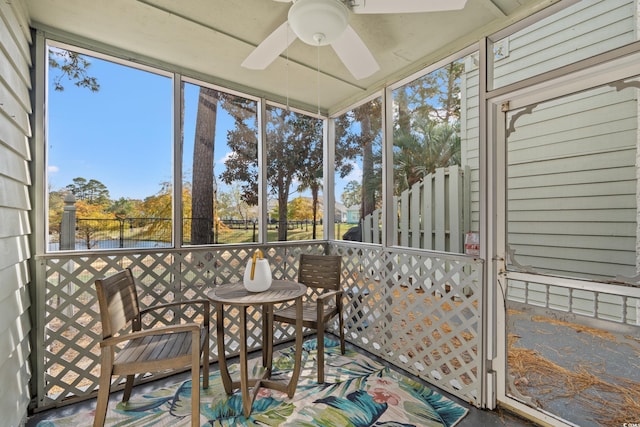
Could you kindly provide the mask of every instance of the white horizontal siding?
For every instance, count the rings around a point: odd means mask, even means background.
[[[31,328],[29,320],[29,278],[27,264],[30,254],[28,236],[31,231],[28,214],[30,207],[28,188],[30,184],[28,164],[30,157],[28,142],[30,131],[29,115],[31,111],[29,94],[30,88],[30,56],[29,52],[30,36],[26,10],[22,0],[0,3],[0,100],[0,198],[0,286],[0,367],[0,410],[3,426],[19,426],[25,421],[31,396],[29,388],[31,373],[29,367],[30,345],[29,339]]]
[[[553,16],[516,33],[508,38],[509,56],[497,61],[494,72],[494,87],[500,87],[595,55],[632,42],[636,40],[636,0],[583,0]]]
[[[468,227],[468,231],[478,232],[480,228],[480,219],[479,215],[480,203],[479,180],[479,135],[480,131],[479,122],[479,95],[480,91],[479,80],[479,74],[476,61],[477,53],[466,58],[465,65],[465,71],[461,78],[461,162],[467,169],[469,183],[469,212],[464,212],[465,217],[465,223]]]
[[[636,255],[636,220],[637,210],[636,190],[637,103],[635,90],[617,91],[610,87],[604,87],[537,105],[532,112],[514,111],[509,114],[508,161],[508,244],[515,252],[514,262],[521,265],[531,265],[542,271],[578,277],[597,278],[635,275]]]

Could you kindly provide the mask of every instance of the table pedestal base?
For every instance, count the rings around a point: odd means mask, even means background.
[[[218,357],[222,381],[227,395],[231,395],[235,389],[241,389],[243,409],[245,417],[250,417],[253,402],[260,388],[264,387],[274,389],[286,393],[290,399],[294,396],[301,368],[303,335],[302,330],[302,297],[297,297],[295,301],[297,318],[295,328],[295,360],[292,375],[288,383],[280,381],[271,380],[273,348],[273,304],[262,304],[263,322],[263,334],[262,365],[265,369],[263,376],[259,378],[248,378],[248,371],[246,313],[247,306],[238,307],[240,311],[240,381],[233,381],[229,373],[226,358],[224,334],[224,304],[216,303],[217,320],[216,324],[218,347]],[[249,388],[253,388],[252,393]]]

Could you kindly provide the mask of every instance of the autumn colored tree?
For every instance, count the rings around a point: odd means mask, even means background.
[[[288,219],[296,221],[303,221],[309,219],[313,215],[314,209],[313,202],[309,198],[301,197],[296,197],[289,203],[288,210]]]
[[[141,213],[141,217],[147,218],[156,220],[149,222],[145,231],[156,239],[160,238],[169,242],[172,234],[172,225],[170,220],[172,213],[172,186],[170,182],[162,182],[161,189],[157,194],[148,197],[140,204]],[[191,203],[192,197],[190,185],[185,183],[182,188],[182,200],[185,218],[191,217]],[[190,235],[191,227],[191,223],[185,222],[183,225],[183,235],[186,236]]]
[[[77,218],[77,233],[85,243],[87,249],[92,249],[96,244],[99,237],[105,238],[104,232],[116,230],[117,222],[110,222],[114,217],[114,214],[105,212],[105,206],[91,203],[85,200],[77,200],[75,205]]]

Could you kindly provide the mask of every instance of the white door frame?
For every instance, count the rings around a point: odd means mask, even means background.
[[[490,362],[491,366],[489,382],[495,378],[495,397],[498,405],[512,410],[543,425],[556,426],[571,426],[575,425],[542,411],[531,407],[506,394],[506,345],[507,341],[506,324],[506,283],[510,273],[506,269],[506,140],[505,132],[507,112],[516,109],[571,94],[639,74],[640,55],[638,46],[627,46],[616,51],[597,56],[488,94],[486,106],[487,116],[487,202],[487,216],[488,242],[495,242],[486,248],[488,261],[490,296],[488,313],[495,313],[493,326],[489,321],[489,333],[495,338],[496,350],[494,357]]]

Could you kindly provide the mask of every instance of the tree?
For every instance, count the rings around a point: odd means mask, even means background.
[[[231,152],[225,162],[225,169],[219,176],[222,182],[228,185],[239,186],[241,200],[249,206],[258,206],[258,138],[256,125],[257,117],[257,105],[254,101],[230,95],[223,98],[225,110],[234,118],[234,128],[227,133],[227,144]]]
[[[48,62],[50,70],[58,70],[57,75],[50,73],[53,84],[56,91],[64,91],[65,88],[64,81],[68,81],[80,88],[84,88],[88,89],[92,92],[98,92],[100,88],[97,79],[89,74],[90,62],[85,56],[75,52],[63,49],[50,47],[48,51]],[[60,233],[60,226],[64,204],[64,196],[66,192],[62,190],[56,191],[49,190],[49,231],[52,233]],[[108,191],[103,195],[107,198],[94,201],[99,204],[108,203]],[[77,179],[84,180],[84,184],[89,184],[82,178],[75,178]],[[90,240],[87,240],[87,245],[90,246]],[[91,184],[100,183],[96,181]],[[102,186],[104,190],[107,187]]]
[[[62,215],[64,208],[64,198],[66,192],[62,190],[54,191],[50,189],[49,192],[48,211],[48,215],[49,233],[60,234],[60,227],[62,219]]]
[[[73,184],[66,185],[66,189],[72,193],[75,196],[76,200],[83,201],[89,204],[98,205],[108,205],[110,202],[108,188],[101,182],[94,179],[87,180],[81,177],[73,178]]]
[[[212,242],[213,222],[213,197],[214,177],[213,172],[216,122],[219,97],[216,90],[205,87],[200,87],[194,140],[193,163],[192,192],[191,209],[192,213],[191,238],[191,244],[207,244]]]
[[[296,197],[289,203],[288,210],[288,220],[299,221],[304,221],[309,219],[313,214],[313,209],[314,209],[312,201],[308,198],[302,197]]]
[[[215,189],[214,162],[216,121],[218,116],[218,108],[222,108],[234,118],[235,129],[229,132],[228,139],[229,147],[232,151],[231,156],[243,160],[248,153],[237,153],[244,148],[255,155],[253,159],[257,163],[257,138],[256,131],[247,123],[256,120],[256,102],[204,87],[200,88],[195,130],[192,187],[192,217],[191,244],[201,244],[212,243],[213,224],[215,219],[214,204]],[[249,163],[235,176],[231,176],[226,171],[221,174],[221,178],[226,184],[231,184],[237,180],[247,182],[243,187],[243,198],[250,205],[257,205],[257,191],[251,191],[253,181],[257,184],[257,164],[253,167]],[[240,143],[238,147],[234,147],[232,142],[246,137],[247,144]]]
[[[172,233],[172,226],[171,221],[165,220],[171,218],[172,212],[172,184],[169,182],[162,182],[160,191],[156,194],[148,197],[141,203],[140,207],[141,217],[156,219],[156,221],[151,221],[145,231],[152,236],[168,236],[163,238],[169,240]],[[182,200],[185,218],[191,217],[191,200],[192,198],[190,185],[185,183],[182,188]],[[191,227],[191,223],[185,222],[183,226],[183,235],[186,236],[190,235]]]
[[[272,216],[279,219],[281,225],[278,229],[278,240],[287,240],[287,229],[286,224],[288,200],[296,180],[304,187],[305,183],[313,191],[312,177],[317,177],[321,170],[322,146],[322,121],[316,118],[299,114],[278,107],[267,107],[267,181],[270,193],[277,200],[277,213]],[[226,170],[220,176],[225,183],[242,182],[242,197],[250,204],[257,204],[258,185],[257,178],[258,157],[257,152],[257,137],[245,127],[236,125],[236,129],[228,134],[228,145],[233,151],[233,155],[228,157],[225,162]]]
[[[337,119],[336,124],[338,138],[336,142],[336,169],[341,177],[345,177],[350,173],[353,166],[352,161],[358,158],[362,158],[362,190],[359,194],[360,214],[361,218],[372,213],[381,204],[382,184],[381,138],[382,118],[381,110],[382,106],[381,99],[377,98],[348,112]]]
[[[228,192],[218,192],[218,206],[217,210],[219,218],[237,219],[238,215],[242,221],[250,219],[250,212],[255,219],[255,212],[252,212],[251,206],[249,206],[247,202],[243,200],[241,189],[238,183],[234,183]]]
[[[394,176],[395,194],[399,194],[429,174],[434,172],[437,168],[460,164],[460,138],[457,126],[446,123],[439,124],[429,120],[421,120],[413,126],[417,130],[409,135],[401,133],[394,139]]]
[[[460,79],[465,66],[461,60],[449,64],[404,86],[393,93],[397,109],[394,125],[394,194],[399,194],[439,167],[460,164],[460,138],[459,134],[460,104]]]
[[[143,201],[127,198],[121,197],[121,198],[112,202],[107,211],[115,214],[120,216],[131,217],[136,217],[140,216],[140,206]]]
[[[362,199],[362,186],[360,182],[353,180],[346,184],[341,197],[342,203],[348,208],[360,204]]]
[[[115,229],[116,224],[107,221],[114,218],[113,214],[105,212],[103,206],[89,203],[83,199],[76,201],[77,227],[77,233],[85,241],[86,249],[92,249],[96,244],[99,237],[105,238],[106,236],[99,234],[102,232]]]
[[[298,189],[301,193],[307,189],[311,191],[312,199],[310,216],[299,219],[308,219],[311,215],[312,221],[312,239],[316,240],[317,234],[317,220],[319,212],[319,194],[322,187],[323,169],[323,161],[322,138],[317,139],[312,139],[308,141],[308,153],[307,157],[302,159],[302,163],[301,168],[297,171],[298,175],[299,185]]]
[[[91,64],[84,56],[76,52],[66,50],[57,48],[50,48],[48,58],[49,68],[61,70],[59,74],[53,77],[54,90],[59,91],[64,91],[63,79],[69,80],[76,86],[82,88],[86,88],[93,92],[99,91],[100,86],[96,78],[89,75],[88,70]]]
[[[314,176],[321,174],[322,166],[318,164],[318,159],[322,157],[322,121],[316,118],[295,113],[279,108],[271,108],[267,110],[270,117],[267,129],[268,153],[267,178],[272,195],[276,197],[278,209],[278,217],[281,223],[278,229],[278,240],[287,240],[287,228],[282,220],[287,217],[288,201],[293,181],[297,179],[304,184],[310,184]]]

